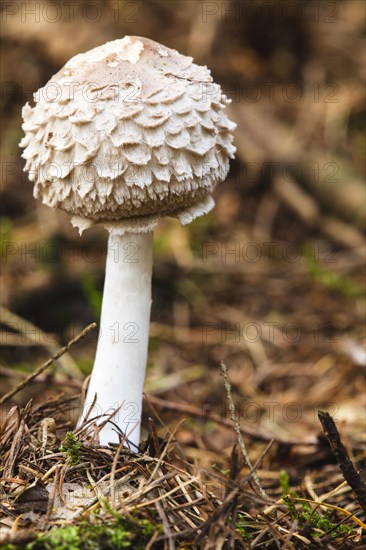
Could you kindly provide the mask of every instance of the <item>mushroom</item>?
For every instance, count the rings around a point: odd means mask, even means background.
[[[229,159],[234,157],[232,132],[236,126],[223,112],[229,101],[212,79],[207,67],[195,65],[192,59],[147,38],[127,36],[73,57],[44,87],[34,94],[35,106],[25,105],[22,112],[25,136],[20,143],[30,180],[34,182],[34,196],[50,207],[61,209],[71,215],[71,223],[81,231],[95,224],[103,224],[109,235],[99,341],[80,424],[94,402],[92,413],[100,427],[100,443],[118,442],[122,433],[135,450],[139,446],[143,387],[147,357],[150,315],[153,231],[160,217],[169,215],[178,218],[183,225],[212,210],[214,203],[211,194],[217,183],[225,179],[229,169]],[[106,424],[100,415],[110,415]]]

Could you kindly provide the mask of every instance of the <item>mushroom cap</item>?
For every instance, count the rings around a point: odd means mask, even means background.
[[[195,65],[192,59],[147,38],[126,36],[72,57],[52,79],[34,94],[35,107],[25,104],[22,110],[24,137],[19,145],[24,148],[22,156],[26,161],[25,169],[34,183],[34,196],[53,208],[59,208],[73,215],[72,223],[82,229],[94,223],[103,223],[137,231],[150,231],[162,215],[178,216],[185,224],[214,206],[211,194],[217,183],[225,178],[229,169],[229,158],[233,158],[235,151],[232,134],[236,126],[223,112],[229,100],[222,94],[220,86],[214,84],[208,67]]]

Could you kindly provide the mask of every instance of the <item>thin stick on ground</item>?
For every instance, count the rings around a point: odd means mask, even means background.
[[[328,412],[319,410],[318,413],[318,417],[322,425],[325,434],[329,442],[334,455],[345,479],[353,491],[360,505],[366,513],[366,485],[359,474],[356,470],[340,438],[337,428],[333,419]]]
[[[43,364],[39,367],[31,374],[24,380],[19,383],[15,388],[0,398],[0,405],[2,405],[31,382],[38,376],[43,372],[65,353],[75,344],[83,338],[92,330],[97,327],[96,323],[92,323],[80,332],[76,337],[69,341],[67,345],[63,347],[49,359]]]
[[[231,387],[230,383],[228,379],[227,367],[223,361],[221,363],[221,372],[223,376],[225,388],[227,395],[231,417],[235,430],[240,448],[245,460],[248,467],[251,471],[253,480],[258,489],[260,494],[263,498],[268,499],[268,497],[261,485],[258,477],[256,473],[253,468],[241,431],[238,419],[235,412],[235,406],[232,397],[231,391]]]

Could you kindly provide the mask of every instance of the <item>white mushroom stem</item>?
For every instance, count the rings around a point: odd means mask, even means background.
[[[82,416],[84,418],[96,394],[96,402],[89,418],[117,411],[111,419],[127,437],[126,445],[136,451],[139,445],[142,404],[142,394],[146,368],[148,345],[151,302],[151,284],[153,233],[120,233],[112,228],[109,237],[99,337],[95,361],[88,388]],[[100,444],[119,443],[118,429],[109,421],[100,431]],[[97,421],[98,425],[104,421],[105,417]]]

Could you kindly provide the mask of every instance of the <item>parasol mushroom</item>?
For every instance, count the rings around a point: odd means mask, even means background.
[[[207,67],[195,65],[192,59],[147,38],[126,36],[75,56],[34,95],[35,106],[25,105],[22,112],[25,136],[20,143],[30,180],[34,182],[34,196],[50,207],[61,209],[71,215],[71,223],[81,231],[95,224],[102,224],[109,231],[109,235],[99,340],[81,421],[94,401],[93,416],[110,414],[112,418],[100,430],[100,444],[118,441],[123,433],[135,450],[139,445],[143,387],[147,358],[151,296],[153,230],[161,216],[175,216],[184,224],[211,210],[214,204],[211,194],[217,183],[225,179],[229,169],[229,161],[234,155],[232,132],[236,125],[227,118],[223,110],[229,101],[214,82]]]

